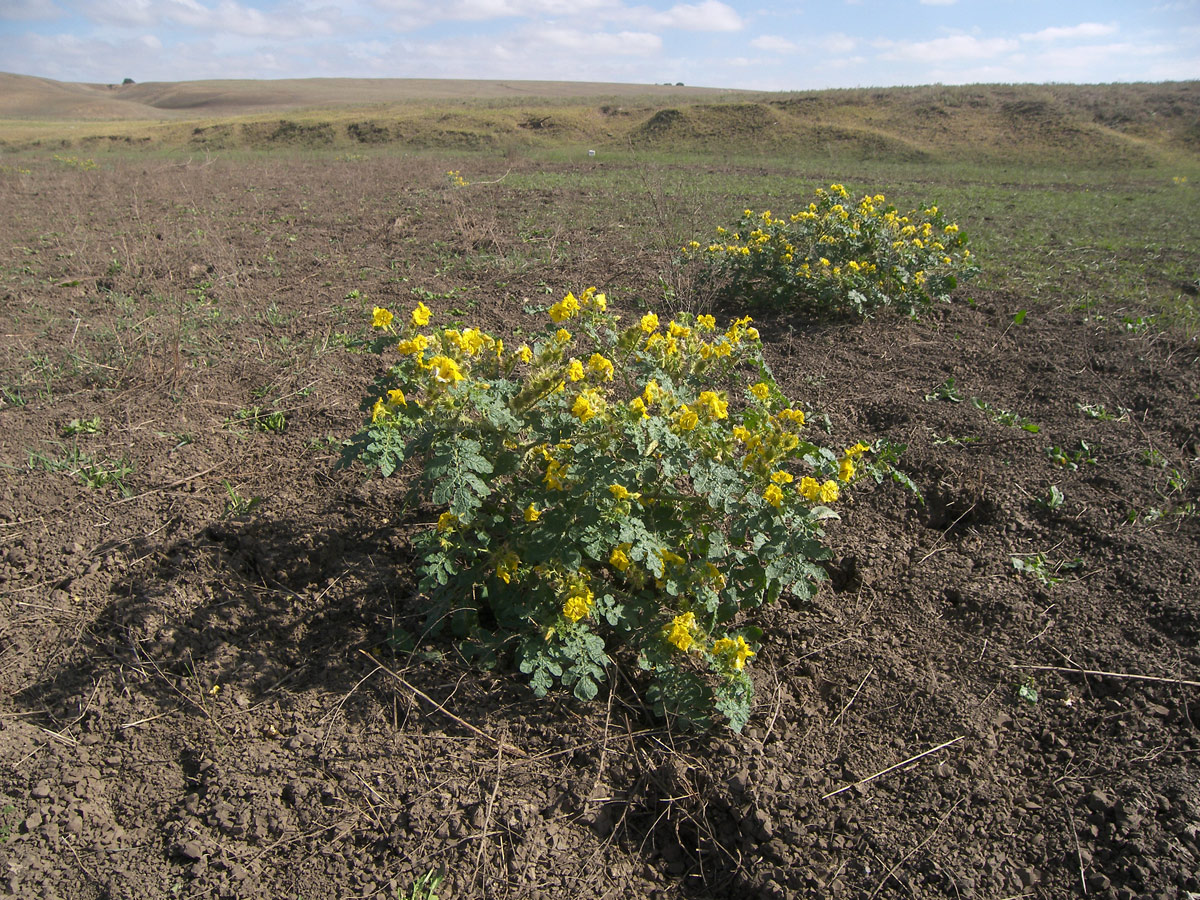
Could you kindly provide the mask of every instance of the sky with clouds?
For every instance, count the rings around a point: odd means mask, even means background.
[[[945,83],[1162,81],[1200,79],[1200,0],[1051,0],[826,0],[822,2],[617,0],[311,0],[0,0],[0,71],[81,82],[168,81],[216,78],[376,77],[519,79],[659,83],[768,90]]]

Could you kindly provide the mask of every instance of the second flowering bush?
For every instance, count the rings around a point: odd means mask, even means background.
[[[805,411],[781,393],[761,355],[760,335],[747,317],[719,329],[712,315],[663,321],[651,312],[626,325],[608,311],[605,296],[590,289],[551,306],[547,326],[530,342],[512,348],[482,330],[432,327],[430,311],[421,303],[403,320],[379,307],[373,325],[396,341],[380,341],[395,353],[358,446],[363,457],[389,476],[408,464],[418,500],[433,507],[430,525],[417,539],[423,558],[421,588],[432,600],[431,624],[449,622],[467,650],[491,660],[512,660],[540,695],[559,683],[590,700],[623,657],[644,674],[636,677],[658,709],[704,724],[720,717],[739,730],[749,715],[752,687],[747,671],[763,636],[754,624],[754,609],[788,592],[805,598],[823,577],[822,524],[859,476],[887,472],[891,448],[858,443],[837,452],[809,439]]]
[[[683,257],[700,260],[717,289],[735,298],[786,309],[801,308],[827,315],[865,315],[880,307],[893,306],[913,315],[936,300],[946,300],[961,278],[972,277],[978,270],[963,232],[935,206],[903,213],[887,203],[883,194],[865,195],[855,203],[843,185],[833,183],[828,190],[818,189],[808,207],[783,217],[747,209],[732,228],[718,227],[715,239],[706,244],[694,240],[682,248]]]

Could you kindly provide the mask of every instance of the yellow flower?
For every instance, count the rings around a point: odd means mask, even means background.
[[[571,333],[565,329],[560,328],[556,332],[555,337],[558,342],[564,344],[571,342],[572,337]]]
[[[386,414],[386,406],[383,399],[379,397],[372,407],[371,419],[372,423],[376,422]]]
[[[523,344],[516,352],[517,357],[525,364],[531,364],[533,357],[531,349],[527,346]]]
[[[668,550],[661,550],[657,552],[665,564],[671,564],[679,566],[683,566],[686,562],[684,558],[678,554]]]
[[[702,391],[698,397],[697,405],[705,409],[710,417],[714,419],[724,419],[728,417],[727,406],[727,402],[719,397],[719,395],[711,391]]]
[[[855,465],[853,459],[848,456],[842,459],[839,464],[839,469],[838,476],[841,481],[848,482],[854,477],[855,471]]]
[[[589,389],[581,392],[576,398],[571,411],[580,421],[585,423],[595,416],[601,410],[603,401],[594,390]]]
[[[730,664],[734,669],[739,671],[743,670],[747,659],[755,654],[749,647],[743,637],[739,635],[735,639],[723,638],[714,642],[712,649],[714,655],[731,657]]]
[[[621,501],[639,497],[641,495],[631,492],[622,485],[613,483],[607,488],[614,498]]]
[[[638,397],[629,402],[629,408],[636,413],[639,413],[641,418],[649,418],[645,402],[641,397]]]
[[[429,323],[431,316],[431,311],[427,308],[423,302],[419,302],[417,306],[411,313],[411,320],[413,324],[418,327],[424,327]]]
[[[748,339],[753,340],[760,340],[760,334],[757,328],[751,326],[746,329],[745,334]]]
[[[435,380],[440,383],[454,383],[462,380],[463,376],[456,362],[448,357],[440,355],[432,358],[429,364]]]
[[[584,585],[573,585],[570,589],[563,607],[563,616],[572,622],[577,622],[588,614],[594,601],[594,593]]]
[[[459,518],[453,513],[447,511],[440,514],[436,527],[437,532],[445,532],[452,531],[459,522]]]
[[[418,334],[413,338],[400,341],[397,346],[399,352],[406,355],[416,355],[428,348],[429,340],[424,334]]]
[[[750,390],[754,397],[761,401],[766,401],[770,394],[770,389],[765,383],[759,382],[751,386]]]
[[[494,344],[494,340],[490,337],[477,329],[469,328],[461,336],[458,342],[461,349],[471,356],[477,355],[486,346]]]
[[[566,489],[565,479],[569,467],[550,457],[547,457],[547,469],[543,480],[549,489],[562,491]]]
[[[642,394],[642,400],[646,407],[653,405],[661,396],[661,390],[655,380],[650,380],[646,385]]]
[[[407,404],[406,397],[401,389],[393,389],[388,391],[388,402],[392,405],[397,405],[406,406]]]
[[[798,488],[799,492],[804,499],[810,502],[816,502],[820,496],[821,486],[813,477],[806,476],[801,478]]]
[[[501,558],[497,565],[496,572],[498,577],[507,584],[511,582],[512,577],[516,575],[520,561],[516,553],[508,550]]]
[[[788,408],[777,413],[776,419],[780,422],[788,422],[797,426],[803,426],[805,423],[805,414],[801,411]]]
[[[537,508],[534,503],[530,503],[525,509],[523,514],[525,522],[530,523],[537,522],[542,513]]]
[[[374,307],[373,313],[372,326],[376,328],[385,328],[389,326],[393,320],[394,316],[388,309],[380,307]]]
[[[614,548],[610,556],[609,562],[612,566],[623,573],[627,571],[632,562],[627,554],[632,545],[628,543],[623,543]]]
[[[732,428],[732,433],[734,438],[742,442],[747,442],[750,440],[751,434],[749,430],[743,426],[739,425]]]
[[[568,368],[568,376],[573,383],[584,379],[584,371],[582,363],[577,359],[571,359]]]
[[[698,416],[695,411],[689,408],[685,408],[678,414],[677,423],[681,430],[688,431],[695,429],[698,424],[699,420]]]
[[[781,470],[774,472],[771,476],[771,481],[776,484],[785,484],[792,483],[794,479],[791,473]]]
[[[549,311],[549,315],[555,323],[560,323],[572,317],[578,313],[580,309],[579,302],[572,293],[568,293],[562,300],[552,306]]]
[[[692,631],[697,627],[694,613],[689,612],[677,616],[672,620],[666,640],[683,652],[687,652],[694,642]]]
[[[594,374],[606,380],[612,380],[614,376],[614,370],[612,362],[599,353],[593,353],[588,362],[588,369]]]
[[[860,456],[871,449],[866,443],[858,442],[853,446],[845,450],[845,455],[853,459]]]
[[[776,484],[772,483],[766,489],[763,496],[765,501],[772,506],[776,508],[780,508],[783,498],[783,493],[780,487]]]
[[[831,503],[839,500],[839,489],[837,483],[831,480],[827,480],[820,486],[818,498],[823,503]]]
[[[640,320],[640,329],[647,334],[654,332],[659,326],[659,320],[657,315],[653,313],[647,313]]]
[[[707,315],[702,315],[697,318],[697,326],[700,330],[707,331],[714,331],[716,326],[715,318],[711,315],[705,314]]]
[[[959,226],[956,224],[951,224],[944,227],[943,232],[946,234],[951,234],[959,232]]]

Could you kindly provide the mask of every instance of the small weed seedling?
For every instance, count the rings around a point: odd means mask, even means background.
[[[1101,421],[1118,421],[1116,422],[1128,421],[1130,411],[1123,407],[1118,407],[1115,413],[1107,410],[1106,407],[1100,404],[1083,404],[1077,403],[1075,407],[1089,417]]]
[[[249,514],[260,505],[262,498],[257,496],[245,497],[238,492],[229,481],[223,480],[227,496],[224,514],[225,518],[234,518]]]
[[[0,388],[0,393],[3,399],[3,406],[24,407],[27,405],[28,401],[23,395],[19,387],[6,387]]]
[[[930,394],[926,394],[924,398],[926,402],[932,402],[936,400],[942,400],[957,403],[962,400],[957,388],[954,377],[950,376]]]
[[[936,446],[950,445],[962,447],[979,443],[981,439],[977,436],[970,435],[962,436],[948,435],[943,437],[933,433],[931,439],[932,443]]]
[[[439,896],[436,892],[442,884],[443,876],[432,870],[416,879],[406,900],[439,900]]]
[[[1011,427],[1016,426],[1030,433],[1036,433],[1040,432],[1040,426],[1017,414],[1006,410],[995,408],[985,401],[972,397],[971,402],[975,407],[989,416],[994,421],[1002,425]]]
[[[1035,502],[1044,509],[1051,510],[1056,510],[1061,507],[1064,501],[1064,495],[1058,485],[1051,485],[1046,496],[1044,497],[1035,498]]]
[[[1028,677],[1017,685],[1016,693],[1019,700],[1030,705],[1036,705],[1040,699],[1032,677]]]
[[[1049,459],[1057,465],[1074,471],[1079,469],[1081,465],[1097,465],[1098,458],[1086,442],[1080,441],[1079,449],[1070,451],[1064,449],[1058,446],[1049,447],[1046,452]]]
[[[87,420],[74,419],[64,426],[62,430],[62,436],[72,436],[82,434],[96,434],[101,430],[102,424],[99,415]]]
[[[267,412],[258,405],[238,410],[233,417],[226,422],[227,427],[239,424],[252,425],[256,430],[266,433],[284,433],[287,424],[285,414],[281,411]]]
[[[1049,563],[1044,554],[1039,553],[1034,555],[1024,556],[1011,556],[1010,561],[1015,571],[1020,574],[1029,576],[1040,582],[1043,586],[1051,587],[1060,583],[1063,579],[1062,572],[1081,568],[1082,562],[1078,558],[1053,564]]]
[[[52,472],[65,472],[79,478],[83,484],[93,489],[115,486],[127,497],[130,493],[123,480],[133,473],[135,467],[127,460],[111,460],[99,462],[85,454],[76,446],[69,449],[65,449],[62,456],[56,457],[42,451],[29,451],[27,463],[29,468]]]

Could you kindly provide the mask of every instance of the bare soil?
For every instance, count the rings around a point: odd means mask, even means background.
[[[0,180],[0,696],[0,885],[17,898],[404,897],[426,872],[444,872],[443,898],[657,897],[1187,898],[1200,894],[1200,585],[1200,385],[1196,343],[1093,308],[1086,313],[968,289],[926,318],[815,326],[776,314],[757,316],[775,372],[788,394],[827,416],[834,441],[883,436],[908,445],[901,464],[924,493],[924,503],[892,483],[860,490],[832,531],[831,580],[812,604],[772,607],[754,672],[758,705],[745,733],[692,734],[650,717],[623,688],[591,706],[560,695],[538,701],[512,673],[474,670],[440,637],[405,653],[389,649],[389,634],[421,627],[408,538],[422,525],[399,506],[398,486],[336,465],[342,440],[357,430],[379,359],[355,350],[374,304],[406,309],[420,297],[438,313],[512,334],[536,321],[525,309],[594,283],[631,314],[665,271],[662,252],[633,238],[654,213],[570,188],[551,194],[502,184],[452,193],[438,160],[329,161],[175,166],[139,158],[88,173],[58,166]],[[86,485],[88,459],[122,482]]]

